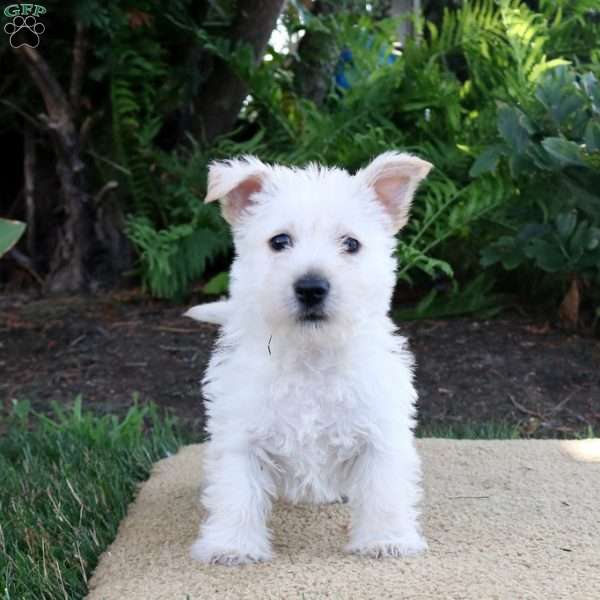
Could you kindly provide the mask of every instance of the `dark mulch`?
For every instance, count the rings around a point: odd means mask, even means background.
[[[130,295],[89,298],[33,300],[14,296],[0,299],[0,396],[7,411],[13,398],[29,399],[38,410],[44,410],[52,399],[70,403],[76,394],[82,394],[86,405],[100,411],[124,412],[136,396],[141,402],[152,401],[169,408],[197,431],[202,428],[203,414],[199,383],[215,337],[216,328],[180,317],[184,309]],[[501,423],[518,426],[525,436],[569,436],[600,431],[600,340],[566,333],[540,321],[522,318],[490,320],[461,319],[402,323],[399,328],[408,336],[417,359],[420,423],[427,427],[462,426],[466,424]]]

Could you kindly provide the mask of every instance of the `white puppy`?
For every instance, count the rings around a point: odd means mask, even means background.
[[[231,271],[229,301],[192,308],[187,316],[222,324],[222,332],[203,381],[210,438],[205,453],[205,485],[201,499],[209,514],[192,549],[192,557],[207,563],[238,564],[271,559],[272,551],[267,521],[273,500],[279,496],[291,501],[331,502],[347,495],[353,514],[347,551],[378,557],[411,555],[427,548],[417,522],[417,505],[420,498],[420,464],[413,440],[415,390],[412,383],[412,357],[387,315],[395,282],[395,233],[406,224],[413,193],[432,165],[412,155],[388,152],[352,176],[343,170],[312,165],[303,170],[267,165],[252,157],[211,164],[206,202],[221,199],[223,215],[233,228],[236,256]]]

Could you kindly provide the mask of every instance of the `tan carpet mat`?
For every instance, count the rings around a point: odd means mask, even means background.
[[[346,540],[348,509],[346,505],[302,506],[277,505],[271,521],[277,557],[272,563],[237,567],[205,566],[189,559],[188,551],[198,532],[201,516],[198,500],[202,446],[186,446],[177,455],[159,462],[120,526],[116,540],[103,555],[90,584],[89,600],[163,600],[296,598],[373,599],[387,598],[442,599],[538,599],[600,600],[600,439],[580,442],[538,441],[466,441],[427,439],[418,442],[424,464],[425,497],[422,520],[430,548],[426,554],[410,558],[377,560],[346,555],[341,550]]]

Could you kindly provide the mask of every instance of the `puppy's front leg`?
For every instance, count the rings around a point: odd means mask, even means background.
[[[250,450],[232,450],[216,453],[209,447],[205,461],[206,485],[201,499],[208,512],[208,517],[201,527],[200,536],[192,547],[191,554],[193,558],[206,563],[233,565],[269,560],[272,556],[269,535],[266,524],[271,507],[271,496],[274,492],[273,482],[267,471]]]
[[[408,441],[400,447],[369,444],[356,461],[351,472],[351,488],[350,502],[352,510],[351,540],[346,550],[355,553],[377,557],[394,556],[405,556],[419,553],[427,548],[426,542],[419,532],[417,520],[417,504],[420,498],[420,465],[418,456],[413,444]]]

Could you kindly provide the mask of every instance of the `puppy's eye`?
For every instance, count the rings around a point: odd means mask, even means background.
[[[277,235],[273,237],[269,240],[269,244],[273,251],[279,252],[292,246],[292,238],[287,234],[283,233]]]
[[[354,238],[348,237],[342,239],[342,244],[345,251],[350,254],[354,254],[358,252],[361,246],[360,242]]]

